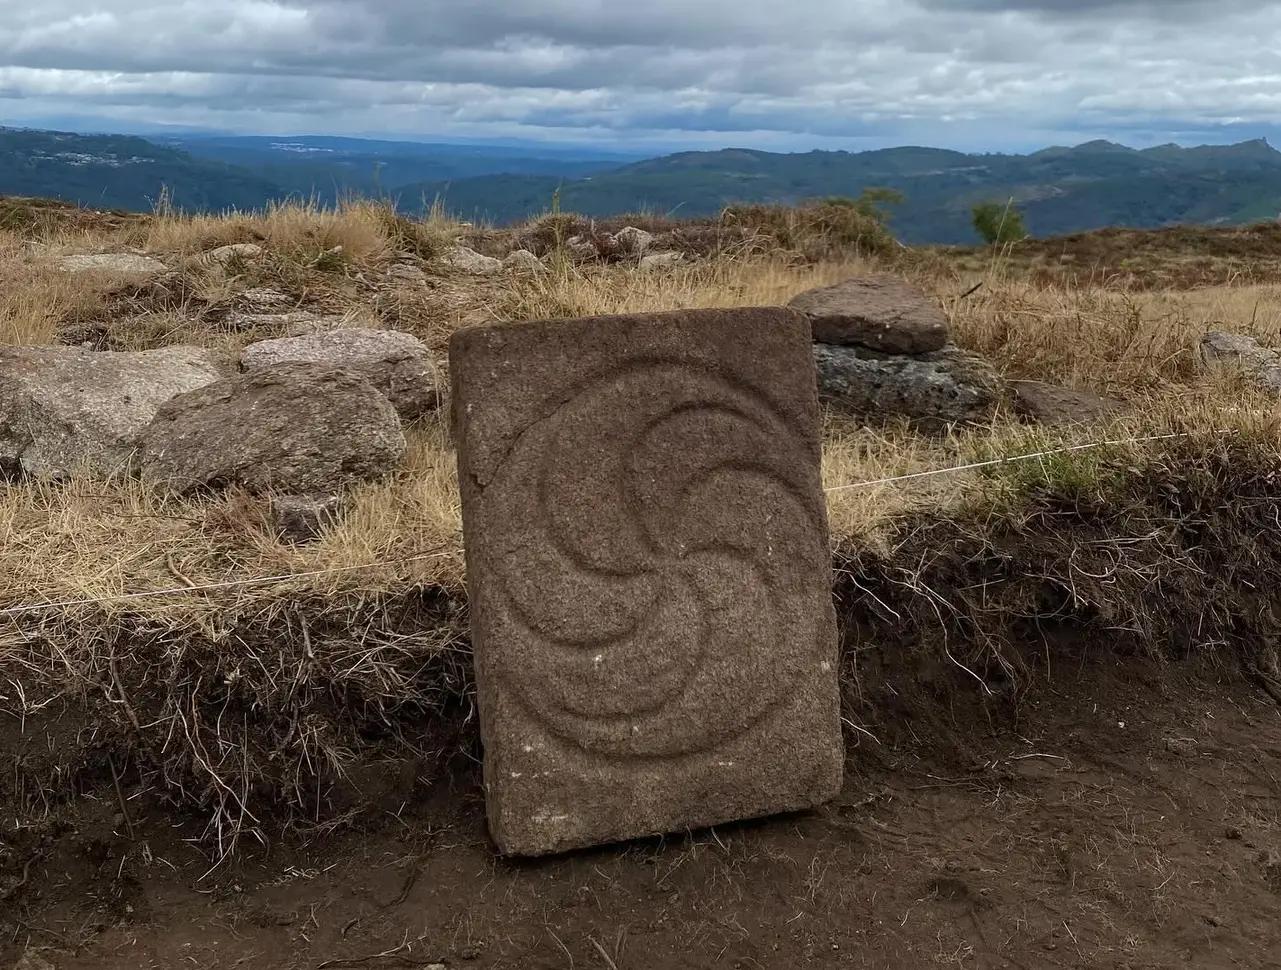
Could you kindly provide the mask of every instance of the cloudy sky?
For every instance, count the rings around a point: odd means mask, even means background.
[[[1021,149],[1107,137],[1131,144],[1224,142],[1281,132],[1281,4],[1254,0],[590,0],[0,0],[0,124],[143,131],[168,126],[254,133],[333,133],[437,139],[515,139],[594,144],[627,150],[744,145],[778,149],[859,148],[909,143],[973,149]]]

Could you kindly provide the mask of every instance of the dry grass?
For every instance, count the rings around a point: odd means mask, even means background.
[[[468,701],[467,670],[457,657],[465,597],[454,459],[441,422],[413,429],[410,455],[393,480],[353,490],[347,517],[310,546],[289,546],[271,533],[264,499],[236,493],[176,501],[133,481],[12,484],[0,490],[0,610],[33,603],[91,602],[0,616],[0,666],[23,686],[21,706],[33,718],[55,700],[80,704],[110,725],[102,736],[140,758],[157,789],[185,804],[210,808],[220,851],[257,825],[252,801],[279,804],[320,819],[323,788],[363,757],[394,751],[430,755],[432,714]],[[897,427],[869,428],[832,414],[826,418],[823,474],[835,542],[842,554],[898,560],[911,521],[959,522],[979,535],[993,523],[1019,523],[1043,496],[1104,496],[1129,474],[1214,453],[1226,430],[1274,461],[1278,442],[1272,406],[1233,384],[1197,374],[1196,348],[1207,329],[1228,329],[1281,342],[1280,288],[1270,283],[1142,293],[1028,281],[1007,263],[974,270],[935,259],[895,263],[937,294],[952,316],[955,338],[1015,377],[1046,379],[1113,393],[1135,406],[1108,426],[1034,430],[1002,415],[991,425],[928,438]],[[146,222],[48,232],[46,242],[58,250],[102,251],[139,244],[176,268],[160,285],[116,287],[51,269],[15,235],[0,235],[0,343],[48,343],[67,324],[99,319],[116,350],[196,342],[230,351],[265,333],[233,331],[222,323],[250,287],[274,286],[299,307],[417,333],[439,352],[451,330],[474,322],[783,303],[797,292],[877,267],[858,255],[808,262],[789,252],[698,260],[665,272],[644,273],[620,264],[576,266],[555,258],[549,274],[464,278],[430,262],[464,230],[440,215],[413,224],[380,205],[351,205],[332,212],[302,205],[216,218],[163,213]],[[865,486],[873,480],[1099,441],[1142,437],[1176,433],[1190,437],[1083,451],[957,474]],[[267,250],[262,260],[214,268],[198,257],[211,246],[256,240]],[[406,252],[424,258],[425,282],[398,280],[387,274],[390,258]],[[72,747],[65,760],[92,763],[92,752]],[[983,288],[961,297],[981,277]]]

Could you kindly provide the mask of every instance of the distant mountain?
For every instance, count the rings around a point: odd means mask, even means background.
[[[538,155],[525,148],[381,141],[322,137],[246,137],[183,135],[151,139],[119,135],[92,135],[0,127],[0,194],[48,197],[93,206],[144,211],[155,207],[164,189],[180,209],[217,211],[229,208],[259,208],[274,200],[303,197],[329,204],[348,195],[377,196],[396,194],[399,186],[413,181],[463,179],[506,172],[552,174],[559,178],[579,178],[635,159],[552,147]]]
[[[263,176],[217,162],[195,159],[187,153],[137,137],[113,135],[88,135],[20,129],[0,128],[0,194],[46,197],[99,207],[144,210],[153,208],[167,189],[175,205],[191,210],[216,210],[259,206],[279,192],[279,186]]]
[[[245,168],[271,180],[287,193],[330,201],[348,194],[373,195],[394,192],[406,184],[504,174],[537,174],[576,179],[633,161],[634,157],[553,148],[534,150],[499,146],[419,143],[319,136],[261,136],[239,137],[171,137],[164,142],[195,157]]]
[[[455,214],[478,221],[506,223],[547,210],[555,198],[562,209],[599,217],[642,210],[688,216],[710,215],[738,202],[792,203],[828,196],[855,196],[868,187],[892,187],[906,198],[891,218],[894,232],[908,243],[965,243],[975,241],[969,213],[977,202],[1015,200],[1034,235],[1047,236],[1111,226],[1156,227],[1180,223],[1237,224],[1276,218],[1281,211],[1281,154],[1262,139],[1226,146],[1132,148],[1106,141],[1047,148],[1029,155],[973,154],[921,147],[902,147],[857,153],[818,151],[784,154],[742,149],[682,153],[638,161],[623,156],[551,147],[439,144],[312,136],[246,137],[186,135],[150,139],[0,128],[0,194],[47,196],[90,205],[147,210],[166,188],[180,207],[196,210],[260,207],[273,200],[307,195],[328,203],[349,194],[394,198],[406,210],[421,210],[440,199]]]
[[[893,214],[892,229],[909,243],[973,243],[970,210],[976,202],[1015,200],[1034,235],[1054,235],[1109,226],[1156,227],[1180,223],[1236,224],[1274,218],[1281,212],[1281,154],[1261,139],[1230,146],[1181,147],[1170,145],[1140,151],[1104,141],[1047,149],[1028,155],[972,154],[913,147],[855,153],[819,151],[792,155],[742,150],[683,153],[614,168],[582,179],[496,176],[402,186],[402,200],[442,198],[449,209],[470,218],[505,223],[544,210],[557,190],[561,208],[597,216],[642,210],[689,215],[714,214],[731,203],[757,201],[788,203],[832,195],[856,196],[867,187],[888,187],[900,191],[906,200]]]

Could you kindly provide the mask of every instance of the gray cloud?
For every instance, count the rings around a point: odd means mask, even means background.
[[[1135,140],[1164,140],[1191,132],[1209,139],[1238,137],[1253,124],[1261,130],[1281,115],[1281,16],[1275,3],[1246,0],[1212,6],[1196,0],[703,0],[651,0],[644,4],[598,0],[312,0],[0,0],[0,113],[18,122],[78,113],[117,121],[123,126],[158,123],[252,131],[299,131],[463,137],[527,137],[622,143],[753,144],[794,147],[922,142],[997,149],[1124,133]]]

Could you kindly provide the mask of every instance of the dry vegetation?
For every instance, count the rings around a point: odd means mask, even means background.
[[[270,285],[294,306],[415,333],[439,352],[453,329],[479,322],[687,307],[777,304],[804,290],[885,262],[922,283],[948,307],[957,343],[986,355],[1012,378],[1045,379],[1117,395],[1133,406],[1111,426],[1056,430],[1030,428],[1010,418],[934,437],[827,416],[824,476],[845,592],[857,598],[861,577],[873,577],[887,610],[905,588],[938,618],[939,596],[919,596],[930,572],[920,537],[975,560],[997,534],[1052,534],[1034,568],[1072,595],[1054,609],[1161,638],[1141,617],[1159,605],[1139,594],[1164,575],[1191,576],[1180,533],[1189,515],[1220,516],[1235,487],[1275,492],[1276,431],[1271,406],[1229,381],[1198,374],[1196,348],[1206,329],[1236,330],[1279,342],[1281,283],[1252,277],[1192,288],[1142,289],[1030,272],[1020,255],[867,253],[821,221],[733,233],[734,244],[662,274],[641,274],[624,262],[583,266],[555,257],[546,276],[461,277],[430,259],[462,234],[483,250],[515,237],[456,226],[440,215],[414,224],[377,205],[352,205],[334,213],[303,206],[222,217],[91,218],[82,213],[10,221],[0,233],[0,344],[90,339],[99,347],[136,349],[191,342],[232,349],[269,334],[226,325],[246,290]],[[20,805],[36,809],[122,758],[135,784],[209,813],[212,844],[223,853],[276,808],[316,824],[347,809],[332,783],[357,761],[413,753],[427,760],[448,749],[469,705],[462,558],[453,459],[443,426],[430,422],[412,430],[411,456],[394,481],[357,490],[349,516],[314,545],[288,546],[270,532],[262,500],[241,493],[179,502],[132,482],[16,483],[0,492],[0,675],[2,704],[53,725],[76,711],[60,750],[33,759],[0,785]],[[957,664],[1018,685],[1024,669],[1002,632],[1035,591],[1011,587],[1021,601],[949,600],[968,643]],[[128,249],[156,254],[175,271],[145,285],[64,273],[48,260],[55,254]],[[1122,443],[959,474],[864,486],[887,477],[1105,440]],[[259,242],[267,255],[218,267],[201,257],[211,246]],[[406,253],[425,260],[426,282],[406,281],[387,272]],[[1080,526],[1102,543],[1077,560],[1067,535]],[[1154,502],[1162,481],[1193,503],[1192,509]],[[1086,562],[1113,575],[1112,583],[1085,580]],[[1255,518],[1239,517],[1223,535],[1240,536]],[[708,233],[668,227],[695,240],[706,254]],[[1134,537],[1158,534],[1170,541],[1144,545]],[[1195,604],[1220,612],[1207,591]],[[1217,634],[1231,636],[1226,612]]]

